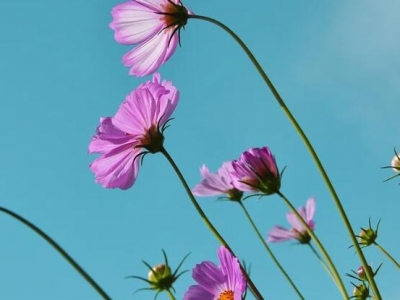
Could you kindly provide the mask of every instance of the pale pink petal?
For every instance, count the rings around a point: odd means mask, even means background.
[[[309,199],[308,200],[306,204],[306,219],[307,223],[308,223],[313,220],[314,215],[316,207],[316,202],[314,197],[313,197]]]
[[[267,242],[280,242],[294,239],[298,236],[290,230],[289,230],[280,226],[274,226],[273,228],[268,234]]]
[[[165,25],[163,21],[161,20],[162,16],[155,14],[153,10],[142,5],[134,1],[123,3],[114,7],[112,11],[113,20],[110,24],[110,26],[115,32],[114,37],[117,42],[123,44],[133,44],[141,42],[148,39],[161,30]]]
[[[176,49],[177,43],[177,39],[171,39],[171,35],[173,34],[173,28],[168,28],[161,31],[150,38],[123,56],[123,62],[125,66],[131,67],[129,74],[138,76],[140,77],[148,75],[155,72],[161,65],[169,59],[168,54]],[[168,50],[167,48],[172,48]]]

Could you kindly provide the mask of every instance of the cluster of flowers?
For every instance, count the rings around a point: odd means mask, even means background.
[[[162,79],[159,73],[154,74],[160,66],[168,60],[174,52],[179,42],[180,30],[194,14],[178,0],[132,0],[114,7],[112,11],[113,20],[109,26],[115,31],[115,40],[122,44],[138,44],[123,57],[123,63],[130,68],[129,74],[140,77],[153,74],[153,79],[142,84],[129,94],[120,106],[114,116],[102,118],[95,134],[89,143],[89,152],[100,154],[89,167],[95,175],[95,181],[106,188],[128,189],[134,184],[138,174],[141,160],[148,153],[166,153],[163,145],[164,139],[164,132],[179,101],[179,92],[172,82]],[[263,196],[280,193],[281,177],[275,158],[268,147],[247,149],[237,160],[224,162],[217,173],[211,173],[207,166],[203,165],[200,170],[202,181],[191,190],[195,196],[210,196],[223,195],[232,201],[241,202],[246,191]],[[193,270],[193,277],[198,284],[190,287],[185,294],[184,300],[209,299],[227,299],[236,300],[241,299],[246,291],[246,279],[239,261],[227,247],[221,246],[218,251],[220,266],[208,261],[198,264]],[[287,220],[293,228],[288,229],[276,225],[268,234],[267,242],[280,242],[294,239],[303,244],[309,244],[312,238],[310,234],[314,229],[315,198],[309,198],[305,207],[287,213]],[[180,275],[176,274],[178,270],[172,274],[168,264],[150,268],[148,283],[157,291],[168,290]],[[358,269],[354,278],[361,279],[363,284],[356,286],[353,296],[357,299],[366,299],[369,295],[364,269]],[[396,152],[391,166],[400,176],[400,159]],[[360,243],[364,245],[367,229],[359,235]]]

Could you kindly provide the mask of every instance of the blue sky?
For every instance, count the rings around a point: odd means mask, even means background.
[[[2,45],[0,49],[0,123],[3,129],[0,162],[0,205],[16,211],[36,224],[62,245],[114,299],[153,299],[153,293],[131,294],[144,283],[123,277],[130,275],[146,276],[147,271],[141,259],[155,265],[163,261],[161,249],[165,249],[174,267],[186,253],[191,253],[183,267],[187,269],[204,260],[216,261],[217,241],[208,232],[195,212],[171,168],[161,155],[147,155],[135,186],[128,191],[106,190],[95,183],[88,166],[95,157],[87,154],[87,146],[100,118],[113,115],[127,94],[147,78],[138,79],[128,75],[128,69],[122,65],[121,58],[131,47],[116,44],[108,25],[111,20],[110,10],[120,1],[1,0],[0,4]],[[313,143],[333,182],[356,231],[367,225],[369,216],[374,224],[382,218],[379,242],[400,260],[398,232],[400,204],[398,180],[382,183],[393,172],[379,168],[389,164],[395,147],[400,148],[397,131],[400,106],[400,39],[399,2],[395,0],[373,1],[246,1],[231,0],[228,7],[224,2],[188,0],[184,3],[196,13],[217,18],[237,32],[253,51]],[[214,172],[224,161],[235,158],[250,147],[270,146],[280,167],[287,166],[281,189],[296,206],[303,205],[310,195],[317,198],[316,231],[342,274],[358,269],[359,263],[332,201],[305,148],[249,61],[232,39],[215,26],[191,19],[181,35],[182,46],[160,70],[162,77],[173,81],[182,94],[171,127],[167,130],[165,146],[174,158],[192,187],[200,180],[199,168],[205,162]],[[100,299],[90,286],[46,243],[22,225],[2,214],[0,218],[0,299]],[[295,295],[256,239],[240,210],[234,204],[201,197],[199,202],[237,254],[251,264],[254,280],[267,299],[296,299]],[[338,299],[340,294],[307,248],[289,242],[270,246],[308,299]],[[264,236],[274,224],[286,225],[285,214],[287,209],[277,196],[259,200],[251,199],[245,203]],[[384,300],[400,299],[400,280],[398,272],[375,248],[365,250],[368,261],[375,267],[384,262],[377,280]],[[186,289],[193,281],[189,273],[176,282],[177,300],[181,298]],[[347,277],[343,278],[350,293],[352,288]]]

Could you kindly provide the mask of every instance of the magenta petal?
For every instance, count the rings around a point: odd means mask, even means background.
[[[188,291],[186,291],[185,296],[184,294],[183,300],[214,300],[215,298],[213,293],[211,293],[199,285],[194,285],[189,287]]]
[[[132,186],[137,177],[139,166],[139,159],[133,160],[139,152],[131,151],[131,146],[124,145],[109,152],[99,157],[90,165],[90,169],[95,173],[95,179],[97,183],[99,183],[106,188],[117,188],[126,189]]]
[[[226,276],[226,283],[229,290],[235,291],[235,290],[239,291],[239,294],[242,295],[246,288],[246,283],[238,261],[236,257],[234,257],[226,247],[221,246],[218,250],[218,256],[220,261],[222,273]]]

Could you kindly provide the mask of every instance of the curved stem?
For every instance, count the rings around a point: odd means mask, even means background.
[[[166,291],[168,295],[171,300],[176,300],[176,299],[172,293],[168,288]]]
[[[329,255],[325,249],[321,242],[313,231],[291,203],[282,193],[278,191],[277,193],[284,201],[288,206],[292,212],[296,215],[297,218],[306,229],[308,234],[310,235],[312,239],[317,245],[328,265],[330,270],[331,270],[333,277],[333,278],[339,289],[344,299],[348,299],[348,296],[342,280],[338,272]]]
[[[162,153],[171,165],[181,182],[193,205],[197,211],[201,218],[208,228],[214,235],[221,244],[224,245],[235,257],[235,255],[230,247],[210,221],[196,200],[192,193],[190,188],[187,183],[180,170],[174,161],[164,147],[160,152]],[[246,279],[248,285],[251,291],[257,300],[262,300],[264,299],[241,264],[240,265],[241,269]]]
[[[0,211],[10,216],[19,221],[28,227],[40,236],[50,244],[64,259],[68,261],[72,266],[105,300],[112,300],[101,287],[83,270],[68,253],[51,238],[44,232],[39,228],[21,216],[5,208],[0,207]]]
[[[287,273],[277,259],[268,245],[264,239],[261,234],[250,215],[245,207],[242,202],[243,201],[237,201],[237,202],[240,206],[245,214],[251,225],[253,229],[256,233],[259,239],[263,245],[266,250],[267,251],[278,268],[283,274],[289,283],[295,291],[299,297],[299,298],[303,300],[305,299],[302,295],[301,293]]]
[[[190,15],[189,19],[200,19],[211,23],[221,28],[234,38],[235,41],[239,44],[251,61],[269,88],[278,103],[302,140],[315,163],[333,199],[338,211],[347,230],[351,240],[356,250],[358,256],[364,268],[372,290],[375,295],[375,300],[381,300],[381,296],[373,276],[369,268],[363,252],[357,241],[351,225],[346,213],[336,192],[319,158],[308,138],[295,118],[290,111],[265,72],[259,63],[245,43],[228,27],[215,19],[204,16],[194,15]]]
[[[400,269],[400,265],[386,250],[378,244],[379,243],[374,242],[374,246],[375,244],[382,253],[383,251],[383,254],[387,256],[392,263],[399,269]]]

